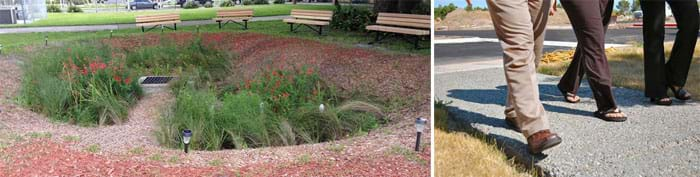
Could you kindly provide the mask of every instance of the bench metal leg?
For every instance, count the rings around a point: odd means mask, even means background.
[[[414,41],[414,49],[417,49],[415,50],[419,49],[419,36],[415,36]]]
[[[248,20],[244,20],[244,30],[247,30],[248,28]]]
[[[374,40],[368,43],[370,45],[374,44],[375,43],[379,42],[380,38],[380,33],[379,31],[375,31],[375,36]]]
[[[174,30],[177,30],[177,25],[178,24],[174,23]]]
[[[290,32],[294,32],[294,24],[293,23],[289,23],[290,25]]]
[[[145,27],[143,26],[141,26],[142,32],[145,32]]]
[[[323,27],[324,26],[318,26],[319,28],[318,34],[321,35],[322,35]]]
[[[218,23],[219,30],[220,29],[222,29],[222,26],[221,21],[217,21]]]

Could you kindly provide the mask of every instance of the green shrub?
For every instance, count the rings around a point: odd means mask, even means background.
[[[429,2],[423,1],[420,4],[416,5],[414,9],[412,11],[411,9],[411,14],[415,14],[430,15],[431,11],[431,4]]]
[[[174,71],[194,68],[208,72],[201,75],[207,75],[210,80],[217,81],[225,77],[229,69],[228,67],[230,62],[229,58],[234,58],[228,54],[214,49],[210,46],[205,46],[200,38],[196,38],[191,41],[185,42],[181,45],[177,45],[176,39],[167,36],[160,39],[161,41],[156,47],[143,47],[126,54],[126,64],[130,67],[148,71],[152,74],[169,74]]]
[[[206,8],[212,8],[213,6],[212,2],[209,2],[209,1],[205,3],[204,6]]]
[[[253,4],[259,5],[262,4],[267,4],[271,3],[267,0],[253,0]]]
[[[243,5],[252,5],[253,3],[253,1],[249,0],[243,0],[242,4],[243,2]]]
[[[199,8],[199,4],[198,4],[191,0],[187,1],[183,6],[184,9],[192,9]]]
[[[271,72],[263,72],[254,79],[246,81],[239,86],[237,92],[224,88],[222,94],[216,93],[215,89],[207,88],[197,88],[199,84],[185,84],[181,81],[172,88],[178,92],[175,105],[164,114],[160,121],[159,129],[156,133],[160,143],[170,147],[177,147],[181,146],[180,132],[185,129],[193,130],[192,147],[196,149],[209,150],[251,148],[260,147],[293,145],[328,141],[361,134],[377,127],[383,121],[376,119],[383,117],[381,109],[369,103],[354,101],[349,101],[336,107],[337,99],[331,87],[325,86],[313,69],[303,67],[298,70],[275,70]],[[326,107],[322,113],[318,107],[322,102]],[[195,76],[182,78],[198,80],[202,78]]]
[[[444,19],[447,14],[457,9],[457,5],[456,7],[455,5],[451,3],[446,6],[443,6],[441,5],[436,8],[435,8],[434,12],[435,18],[439,18]]]
[[[346,6],[341,8],[336,9],[333,15],[333,19],[331,22],[331,24],[334,28],[343,30],[352,31],[361,31],[365,30],[365,26],[373,22],[376,17],[374,13],[367,8],[363,7]]]
[[[83,11],[80,7],[74,6],[69,6],[68,10],[67,11],[67,12],[72,13],[82,13]]]
[[[52,4],[48,5],[47,6],[47,12],[50,13],[61,13],[62,11],[59,6]]]
[[[283,4],[287,1],[285,0],[274,0],[273,3],[276,4]]]
[[[57,49],[31,59],[24,67],[24,74],[20,96],[20,100],[35,111],[43,113],[55,119],[82,125],[101,125],[116,124],[126,121],[129,106],[135,104],[142,92],[132,72],[124,67],[124,59],[108,57],[110,50],[92,43],[71,46],[65,52]],[[76,49],[74,53],[71,48]]]
[[[197,81],[197,88],[209,88],[211,84],[223,79],[228,73],[229,60],[235,57],[202,44],[202,40],[196,37],[190,41],[177,41],[168,36],[163,36],[158,44],[126,50],[111,45],[135,46],[137,41],[116,39],[112,42],[81,41],[71,45],[65,46],[61,49],[54,48],[44,53],[35,54],[24,66],[24,71],[20,100],[31,109],[45,114],[53,119],[65,121],[81,125],[106,125],[124,122],[128,115],[128,108],[135,103],[142,93],[135,78],[137,74],[169,75],[179,72]],[[175,82],[185,86],[187,82]]]
[[[220,7],[230,7],[234,6],[233,2],[230,0],[225,0],[220,3]]]

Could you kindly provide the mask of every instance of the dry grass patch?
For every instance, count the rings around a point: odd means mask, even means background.
[[[644,71],[643,46],[635,46],[627,48],[609,48],[606,51],[614,85],[618,87],[630,88],[640,90],[644,90]],[[543,58],[538,69],[539,73],[558,76],[563,75],[570,63],[573,55],[573,48],[572,50],[558,51],[547,53]],[[700,93],[700,65],[700,46],[696,46],[695,52],[688,76],[685,88],[691,93]],[[665,53],[668,59],[673,43],[666,43]],[[673,94],[669,92],[669,97]]]
[[[453,132],[449,133],[439,129],[435,129],[435,168],[436,176],[440,177],[447,176],[473,176],[477,177],[487,176],[502,177],[529,176],[520,172],[512,166],[513,162],[507,159],[507,157],[492,144],[486,144],[483,140],[476,138],[464,133]]]
[[[477,177],[488,176],[500,177],[523,176],[530,176],[526,173],[522,173],[527,170],[519,170],[513,160],[508,159],[506,155],[497,147],[495,142],[487,140],[487,138],[481,135],[461,132],[447,132],[450,123],[456,123],[449,120],[449,115],[447,110],[447,106],[451,102],[439,101],[435,101],[435,120],[436,124],[435,135],[435,175],[439,177],[448,176],[465,176],[469,177],[473,176]]]

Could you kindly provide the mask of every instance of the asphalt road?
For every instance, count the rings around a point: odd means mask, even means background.
[[[499,43],[491,42],[479,42],[475,43],[435,44],[435,65],[443,65],[479,61],[497,59],[502,58],[502,50]],[[606,43],[622,44],[639,43],[643,41],[641,28],[635,29],[611,29],[606,36]],[[436,31],[435,36],[446,36],[464,38],[472,37],[489,38],[497,38],[494,30],[468,30],[466,31]],[[575,42],[577,41],[573,30],[569,29],[555,29],[546,31],[545,41],[556,41]],[[675,37],[676,29],[666,29],[666,41],[672,41]],[[552,51],[560,49],[567,49],[570,47],[545,46],[545,51]]]
[[[556,86],[560,78],[538,74],[540,97],[549,117],[551,129],[559,134],[564,139],[560,145],[544,152],[545,155],[532,155],[526,152],[526,140],[521,134],[508,127],[503,119],[503,114],[506,92],[505,80],[503,78],[503,68],[496,64],[493,68],[468,70],[475,65],[465,65],[466,70],[435,75],[435,97],[450,102],[449,111],[455,116],[450,125],[466,124],[494,139],[505,152],[527,167],[542,167],[545,173],[554,176],[696,176],[700,173],[700,128],[700,119],[696,118],[700,111],[700,105],[697,101],[683,102],[674,100],[674,106],[657,106],[650,104],[641,91],[622,88],[613,88],[618,106],[630,117],[626,122],[608,122],[592,117],[596,105],[588,84],[583,84],[579,93],[583,100],[576,104],[565,103]],[[452,131],[468,131],[462,128],[457,128]]]

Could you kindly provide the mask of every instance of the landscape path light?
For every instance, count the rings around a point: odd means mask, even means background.
[[[262,102],[259,104],[260,112],[261,114],[264,113],[264,102]]]
[[[1,43],[0,46],[0,54],[2,54],[3,47]]]
[[[48,46],[48,34],[45,34],[44,38],[45,40],[45,46]]]
[[[322,114],[325,110],[325,108],[324,104],[320,104],[319,106],[319,110]]]
[[[187,129],[186,129],[181,133],[183,133],[183,137],[184,149],[185,153],[188,153],[188,146],[190,142],[192,134],[191,130]]]
[[[110,33],[110,38],[114,37],[113,36],[113,30],[111,28]]]
[[[415,146],[415,151],[419,151],[420,142],[420,138],[422,133],[426,126],[427,122],[427,120],[423,118],[417,118],[415,122],[415,126],[417,133],[416,145]]]

